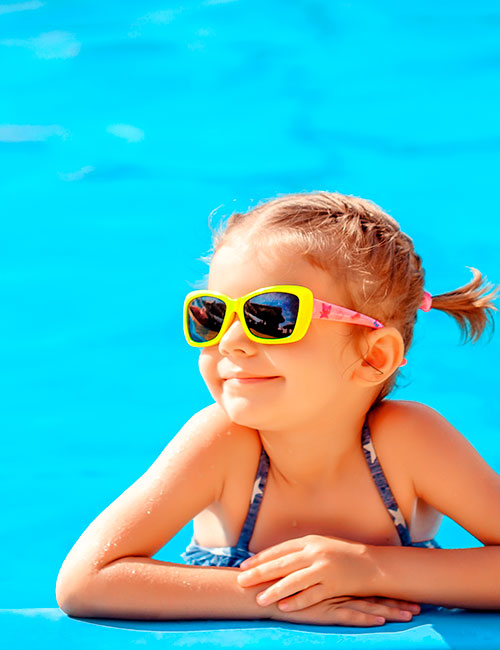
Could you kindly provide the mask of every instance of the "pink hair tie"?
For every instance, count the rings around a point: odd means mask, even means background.
[[[425,312],[429,312],[432,307],[432,297],[430,293],[426,291],[424,291],[424,293],[421,305],[420,304],[420,309]]]

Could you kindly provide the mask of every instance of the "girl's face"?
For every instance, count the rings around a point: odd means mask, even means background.
[[[342,323],[313,319],[304,338],[294,343],[277,345],[261,344],[248,339],[238,319],[235,315],[234,320],[218,345],[202,349],[199,362],[201,373],[213,397],[235,423],[262,430],[290,429],[333,418],[337,408],[345,406],[348,401],[353,366],[359,358],[350,339],[350,326]],[[340,286],[335,286],[332,276],[297,255],[274,250],[264,246],[255,247],[242,241],[231,242],[221,246],[213,258],[209,275],[209,289],[236,298],[264,287],[281,284],[301,285],[310,288],[316,298],[341,305],[346,303]]]

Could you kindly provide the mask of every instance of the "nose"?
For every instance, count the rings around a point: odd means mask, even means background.
[[[251,355],[255,353],[256,348],[256,344],[248,338],[239,319],[235,313],[233,319],[228,328],[220,340],[218,345],[219,351],[223,356],[240,355]]]

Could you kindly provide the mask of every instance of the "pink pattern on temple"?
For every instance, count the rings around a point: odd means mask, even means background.
[[[319,318],[324,318],[328,319],[332,308],[332,305],[324,302],[322,302],[321,307],[321,312],[319,316]]]

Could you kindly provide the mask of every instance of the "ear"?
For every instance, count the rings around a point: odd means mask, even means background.
[[[404,355],[404,344],[400,331],[393,327],[384,327],[370,332],[362,338],[359,347],[359,352],[362,357],[354,370],[353,376],[360,383],[373,386],[384,383],[397,369],[401,365]]]

